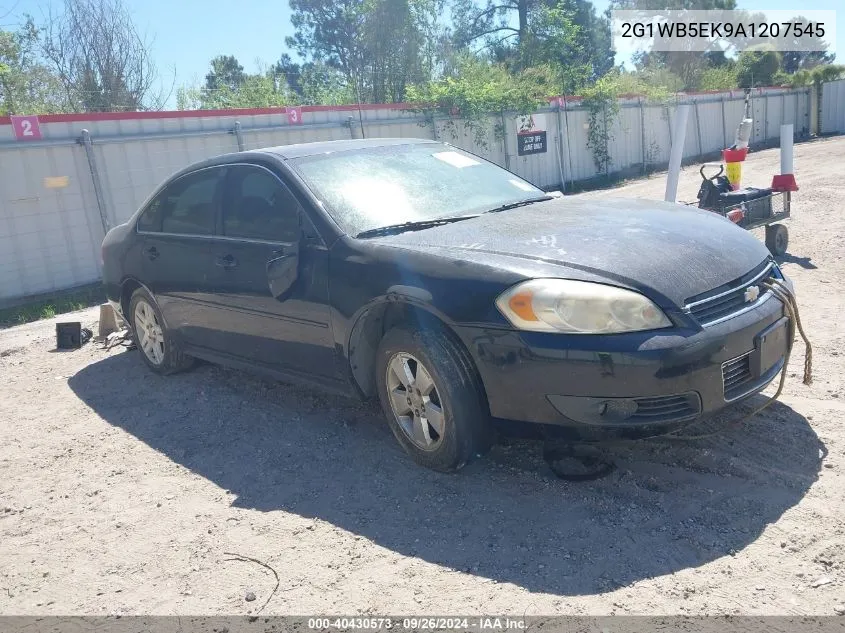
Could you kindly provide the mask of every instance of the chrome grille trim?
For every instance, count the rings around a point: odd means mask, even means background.
[[[769,290],[763,288],[757,300],[749,303],[744,302],[734,305],[729,303],[732,299],[741,297],[749,286],[757,285],[761,280],[772,276],[775,269],[775,262],[770,262],[752,278],[741,285],[700,300],[687,303],[684,307],[684,311],[692,317],[703,327],[711,326],[740,315],[763,304],[773,296]]]

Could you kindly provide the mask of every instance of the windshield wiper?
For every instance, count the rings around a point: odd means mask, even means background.
[[[545,196],[538,197],[520,201],[499,206],[488,210],[486,213],[491,213],[504,211],[532,204],[534,203],[546,201],[554,199],[555,196],[547,195]]]
[[[478,217],[478,214],[464,216],[437,218],[426,220],[406,222],[398,224],[379,227],[363,231],[357,234],[355,238],[363,238],[394,234],[410,231],[421,230]]]

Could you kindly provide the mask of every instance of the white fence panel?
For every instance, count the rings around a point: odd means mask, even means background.
[[[840,80],[823,84],[821,102],[821,134],[845,133],[845,80]]]
[[[284,109],[254,111],[84,114],[44,116],[40,123],[42,139],[34,142],[15,141],[9,119],[0,118],[0,304],[24,296],[67,288],[97,280],[100,274],[100,245],[104,232],[102,214],[108,227],[125,221],[163,180],[186,165],[218,154],[271,146],[339,139],[393,137],[439,139],[480,155],[546,189],[569,188],[573,183],[614,174],[634,175],[667,163],[671,146],[670,119],[679,103],[691,104],[684,150],[685,159],[716,152],[731,143],[745,108],[742,92],[678,96],[670,105],[646,104],[635,98],[621,101],[618,115],[612,118],[607,149],[610,159],[606,173],[600,173],[589,144],[589,113],[577,97],[537,112],[536,127],[547,132],[547,152],[519,157],[516,138],[522,116],[496,114],[481,122],[468,123],[455,116],[430,118],[412,109],[382,106],[303,107],[300,124],[291,124]],[[799,137],[810,132],[810,91],[758,90],[751,95],[754,118],[753,145],[777,140],[781,123],[793,122]],[[845,132],[845,81],[826,83],[821,105],[823,133]],[[79,143],[84,128],[90,132],[92,155],[101,187],[102,206],[96,196],[85,147]]]
[[[79,146],[66,145],[51,147],[32,147],[15,151],[0,148],[0,174],[2,178],[0,205],[0,299],[35,294],[47,290],[72,287],[97,280],[100,275],[100,244],[104,235],[93,193],[83,148]]]

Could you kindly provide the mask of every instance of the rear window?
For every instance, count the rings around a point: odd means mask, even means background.
[[[166,188],[152,200],[142,214],[137,225],[138,230],[179,234],[211,235],[214,231],[215,197],[220,169],[205,169],[180,178]]]

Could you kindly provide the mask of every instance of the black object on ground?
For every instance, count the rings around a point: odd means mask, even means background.
[[[543,448],[543,457],[549,467],[558,478],[571,481],[586,481],[598,479],[608,475],[616,469],[615,463],[609,460],[598,446],[582,444],[574,444],[546,441]]]
[[[80,322],[56,323],[56,349],[78,349],[92,337],[92,331],[87,328],[82,328]]]

